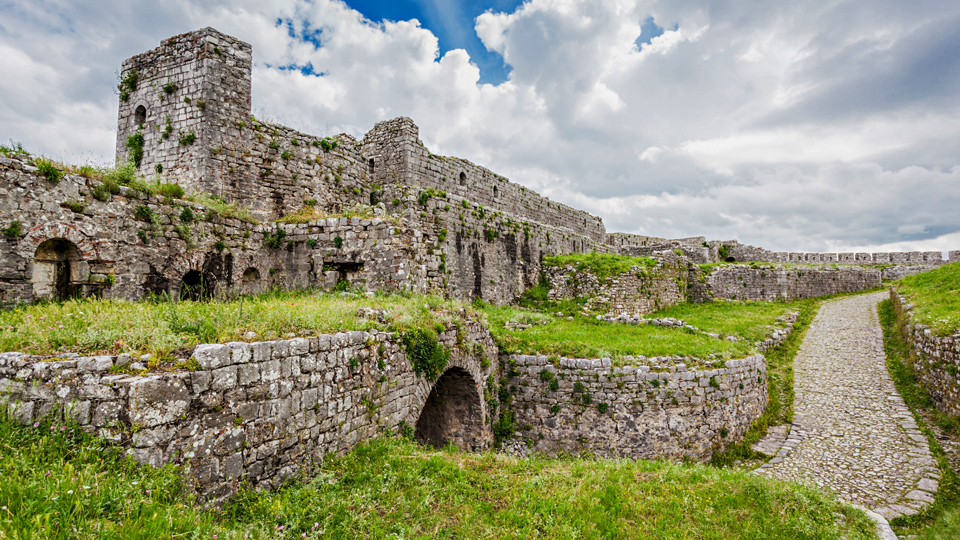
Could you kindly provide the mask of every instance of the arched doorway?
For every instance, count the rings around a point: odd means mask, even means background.
[[[419,441],[437,447],[452,444],[464,450],[476,450],[484,448],[486,444],[481,396],[476,383],[468,371],[459,367],[450,367],[434,384],[416,423],[415,437]]]
[[[200,272],[196,270],[190,270],[181,279],[179,289],[179,296],[180,300],[202,301],[211,299],[216,283],[212,276]]]
[[[255,294],[261,292],[262,287],[260,281],[261,275],[258,269],[253,267],[250,267],[245,270],[242,276],[242,294]]]
[[[74,243],[61,238],[54,238],[40,243],[35,251],[32,280],[35,298],[41,299],[64,300],[81,295],[83,281],[80,252]]]

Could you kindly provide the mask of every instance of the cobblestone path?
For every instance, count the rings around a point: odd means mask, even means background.
[[[932,501],[938,487],[939,473],[924,437],[918,429],[911,413],[896,390],[886,368],[881,329],[876,311],[877,303],[887,297],[887,292],[838,299],[824,304],[809,329],[794,361],[796,398],[794,423],[774,458],[757,470],[758,474],[781,479],[807,482],[831,489],[843,500],[872,510],[888,519],[915,513]]]

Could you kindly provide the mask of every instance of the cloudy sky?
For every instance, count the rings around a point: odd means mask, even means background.
[[[420,127],[421,139],[435,153],[465,157],[557,200],[602,216],[609,230],[673,237],[703,235],[713,239],[735,239],[777,250],[960,249],[960,3],[955,0],[791,0],[664,0],[206,0],[0,0],[0,141],[19,140],[33,152],[76,162],[112,160],[117,105],[116,72],[123,59],[157,46],[162,38],[209,25],[254,45],[254,110],[258,115],[319,135],[347,132],[360,137],[380,120],[409,115]]]

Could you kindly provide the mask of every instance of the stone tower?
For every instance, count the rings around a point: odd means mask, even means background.
[[[189,190],[202,190],[215,195],[224,195],[223,149],[226,142],[237,137],[244,123],[249,123],[251,110],[252,46],[209,27],[164,40],[158,48],[127,59],[122,65],[116,153],[118,163],[130,160],[136,152],[140,133],[143,137],[139,171],[149,177],[175,177],[178,184]]]

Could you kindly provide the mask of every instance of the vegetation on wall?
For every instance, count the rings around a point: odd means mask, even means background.
[[[943,265],[938,268],[903,278],[896,287],[914,306],[911,313],[915,322],[927,325],[938,335],[943,336],[953,335],[960,327],[960,262]]]

